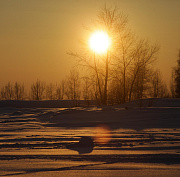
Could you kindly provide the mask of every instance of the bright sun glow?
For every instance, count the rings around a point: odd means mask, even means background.
[[[107,33],[103,31],[97,31],[93,33],[90,38],[89,43],[90,47],[94,52],[98,53],[102,53],[106,52],[110,45],[110,41],[109,37]]]

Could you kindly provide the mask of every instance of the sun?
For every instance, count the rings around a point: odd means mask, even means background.
[[[98,31],[94,32],[90,37],[89,42],[90,48],[96,53],[100,53],[98,54],[105,53],[107,51],[110,45],[110,39],[108,35],[105,31]]]

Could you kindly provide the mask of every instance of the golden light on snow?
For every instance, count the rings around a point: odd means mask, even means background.
[[[108,126],[104,125],[100,125],[96,127],[95,130],[95,134],[94,138],[96,143],[101,144],[107,144],[111,139],[111,132]]]
[[[95,32],[90,36],[89,43],[91,49],[96,53],[103,53],[107,51],[110,45],[110,39],[108,35],[105,31],[97,31]]]

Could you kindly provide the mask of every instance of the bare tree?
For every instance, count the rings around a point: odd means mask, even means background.
[[[167,89],[166,85],[163,80],[161,72],[158,70],[157,70],[153,72],[152,81],[152,85],[153,91],[152,96],[156,98],[161,97],[167,96]]]
[[[94,85],[95,85],[94,82],[97,82],[93,80],[95,79],[85,76],[87,77],[83,77],[82,80],[83,81],[81,87],[82,85],[82,96],[84,100],[94,100],[96,95],[95,91],[97,88],[95,90]]]
[[[80,83],[79,72],[73,69],[73,70],[70,71],[70,75],[68,77],[66,84],[66,95],[68,99],[75,100],[75,101],[79,99],[80,99],[81,94],[80,89]]]
[[[59,100],[63,100],[65,96],[65,90],[66,84],[65,86],[66,82],[67,81],[63,80],[59,83],[61,84],[56,84],[55,93],[55,99]]]
[[[1,87],[1,91],[0,96],[1,94],[0,98],[1,96],[1,100],[6,100],[5,87],[3,87],[5,86]]]
[[[62,89],[61,85],[56,85],[55,92],[55,99],[58,100],[62,100],[63,98],[62,93]]]
[[[127,17],[124,15],[117,12],[117,8],[109,8],[105,5],[100,11],[97,17],[96,23],[93,25],[97,27],[97,28],[102,29],[107,32],[111,39],[113,41],[112,46],[107,52],[107,54],[103,55],[98,55],[94,53],[90,54],[87,50],[88,49],[84,47],[84,51],[83,51],[79,53],[67,53],[69,54],[77,59],[78,63],[84,67],[84,66],[91,71],[89,72],[96,77],[96,80],[94,88],[97,88],[95,93],[96,93],[97,100],[98,98],[102,104],[107,104],[108,95],[108,91],[110,72],[111,68],[112,54],[115,50],[115,43],[117,43],[119,39],[117,37],[117,33],[125,27],[127,22]],[[85,47],[86,46],[87,42],[88,41],[86,41],[82,43]],[[92,32],[92,29],[88,28],[89,32]]]
[[[175,83],[175,88],[176,98],[180,98],[180,51],[179,49],[177,64],[177,66],[176,66],[174,71],[175,75],[175,81],[174,79]]]
[[[55,99],[54,98],[54,85],[51,83],[50,83],[46,85],[46,99],[51,100]]]
[[[36,82],[31,85],[31,95],[33,100],[42,100],[44,96],[44,92],[46,87],[45,88],[45,83],[40,81],[41,80],[37,80]]]
[[[89,94],[90,82],[88,77],[83,77],[83,89],[82,87],[83,91],[82,89],[83,99],[85,100],[89,100],[89,96],[90,98]]]
[[[17,82],[15,82],[14,87],[13,91],[14,89],[14,99],[17,100],[23,100],[25,95],[25,93],[24,84],[21,84]]]
[[[112,74],[114,86],[113,86],[116,91],[116,95],[118,96],[119,101],[117,99],[117,102],[122,102],[130,101],[133,99],[138,99],[142,98],[145,94],[145,89],[147,89],[148,82],[150,82],[149,79],[153,62],[156,60],[158,51],[159,49],[158,45],[150,45],[148,41],[142,40],[140,40],[132,33],[127,28],[126,31],[119,34],[119,38],[120,38],[119,42],[117,45],[117,52],[115,53]],[[115,89],[115,84],[118,89]]]
[[[173,68],[172,71],[170,83],[170,89],[171,97],[174,98],[176,97],[176,90],[175,77],[175,68]]]
[[[11,83],[9,81],[5,86],[1,88],[1,99],[6,100],[12,100],[13,98],[13,87]]]
[[[157,54],[159,50],[159,47],[156,45],[151,45],[147,42],[149,41],[139,41],[137,45],[137,50],[133,51],[135,52],[135,56],[133,62],[131,80],[129,95],[129,101],[131,101],[131,98],[133,90],[135,84],[140,81],[141,85],[141,93],[142,93],[144,89],[143,88],[145,81],[147,81],[147,76],[149,76],[148,71],[151,72],[151,68],[153,63],[157,58]]]

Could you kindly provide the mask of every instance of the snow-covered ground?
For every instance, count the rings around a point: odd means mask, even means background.
[[[71,106],[65,106],[61,103],[62,106],[51,106],[55,104],[51,101],[42,101],[41,104],[36,102],[36,106],[32,106],[35,103],[26,101],[24,108],[22,102],[13,101],[8,107],[9,101],[0,102],[0,176],[81,176],[161,176],[176,177],[180,176],[180,99],[148,99],[144,100],[140,100],[120,105],[99,107],[94,106],[88,107],[79,107],[71,108]],[[94,150],[90,153],[81,153],[77,150],[72,150],[67,147],[79,141],[82,136],[91,136],[94,140]]]

